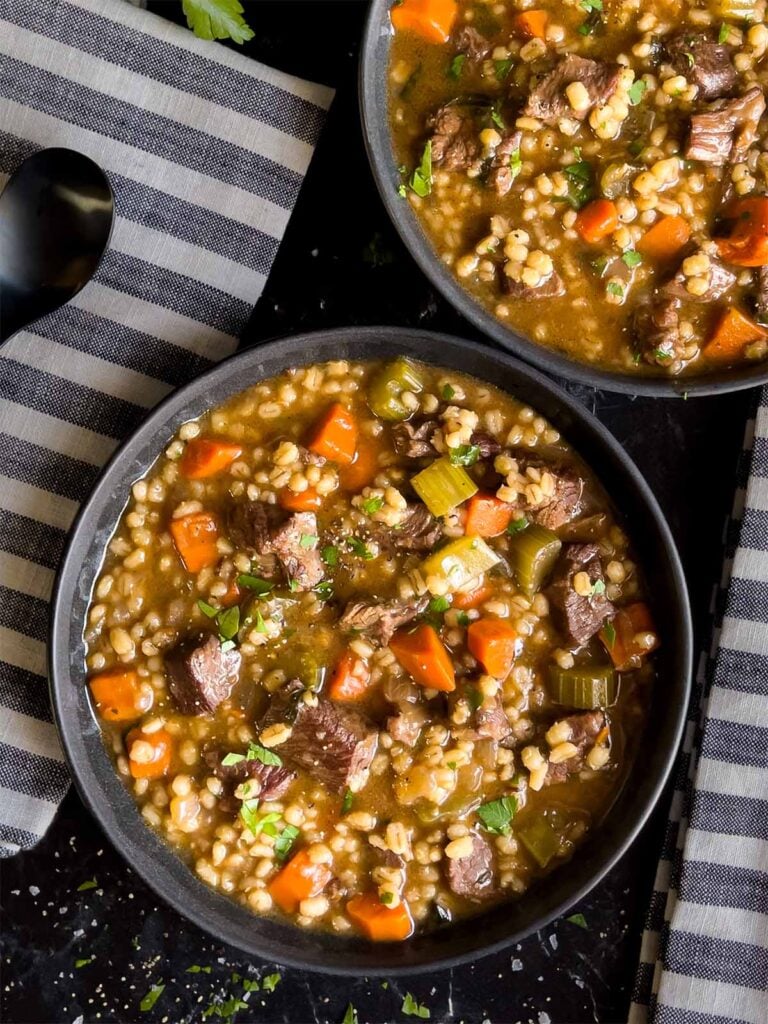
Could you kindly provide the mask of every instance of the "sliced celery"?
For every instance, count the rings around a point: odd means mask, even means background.
[[[594,709],[607,707],[615,702],[617,691],[616,674],[613,667],[608,665],[581,666],[565,669],[552,665],[549,670],[549,689],[553,700],[564,706],[581,709]]]
[[[524,530],[514,535],[509,541],[509,560],[518,584],[526,593],[531,594],[540,589],[554,566],[560,552],[562,541],[551,531],[536,524],[531,524]]]
[[[422,564],[422,572],[425,577],[436,576],[444,578],[450,591],[459,590],[500,561],[499,556],[480,537],[466,536],[450,542],[426,558]]]
[[[447,457],[437,459],[411,479],[412,486],[429,510],[435,516],[442,516],[451,511],[478,491],[478,487],[463,467],[452,464]]]
[[[541,816],[536,818],[529,824],[517,830],[517,835],[529,852],[534,858],[541,868],[545,868],[554,857],[561,851],[561,836],[547,818]]]
[[[388,421],[399,421],[407,419],[413,412],[402,403],[402,394],[407,391],[419,394],[423,389],[423,382],[416,369],[406,358],[402,357],[386,365],[372,380],[369,388],[368,403],[375,416]]]

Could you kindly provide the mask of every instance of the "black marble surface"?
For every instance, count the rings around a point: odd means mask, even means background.
[[[645,910],[651,890],[667,807],[662,803],[634,846],[608,877],[576,910],[584,915],[586,929],[562,919],[508,951],[464,967],[399,981],[330,978],[251,960],[232,948],[221,946],[159,902],[111,846],[71,791],[45,839],[31,852],[0,863],[3,950],[0,986],[2,1018],[8,1024],[91,1024],[96,1021],[197,1023],[210,1005],[219,1006],[205,1020],[341,1024],[348,1002],[357,1008],[361,1024],[410,1020],[400,1009],[406,991],[430,1009],[432,1021],[504,1024],[625,1020]],[[357,120],[356,57],[366,6],[364,2],[277,2],[248,4],[256,37],[246,52],[280,68],[336,87],[337,97],[275,267],[243,341],[248,345],[278,334],[335,325],[393,323],[448,331],[482,340],[429,286],[391,229],[369,175]],[[683,557],[690,587],[699,644],[705,642],[711,589],[720,574],[722,527],[731,504],[744,424],[756,400],[751,392],[688,401],[637,399],[569,386],[619,438],[645,474],[668,517]],[[244,994],[243,981],[278,973],[275,991]],[[152,1010],[141,1011],[140,1001],[155,984],[165,986]],[[180,4],[166,0],[151,7],[178,20]],[[225,1001],[241,998],[244,1004],[227,1017]],[[84,882],[95,879],[96,886],[78,891]],[[206,970],[188,974],[194,964]]]

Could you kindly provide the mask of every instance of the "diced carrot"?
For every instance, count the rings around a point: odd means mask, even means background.
[[[317,425],[308,443],[308,449],[338,464],[348,465],[353,462],[357,444],[358,426],[352,412],[339,403],[334,403],[323,416]]]
[[[584,241],[591,244],[598,243],[607,237],[619,227],[619,220],[617,207],[612,201],[604,198],[600,198],[591,202],[580,210],[574,223],[574,228]]]
[[[180,473],[188,479],[200,479],[212,476],[230,465],[242,452],[241,446],[212,439],[205,439],[195,438],[188,442],[179,464]]]
[[[367,691],[370,681],[370,673],[367,662],[348,649],[342,655],[334,670],[329,686],[328,693],[332,699],[343,701],[351,701],[360,699]]]
[[[373,941],[403,941],[412,934],[414,927],[408,906],[405,901],[401,901],[397,907],[389,907],[381,903],[377,891],[369,891],[352,898],[346,905],[348,915],[364,934]]]
[[[480,619],[471,623],[467,631],[467,642],[469,650],[480,663],[488,674],[496,678],[502,679],[506,677],[511,669],[516,656],[518,636],[515,630],[507,623],[500,619]]]
[[[663,217],[644,233],[637,243],[636,248],[641,255],[656,262],[666,262],[675,256],[688,242],[692,231],[687,221],[682,216],[672,215]]]
[[[150,733],[145,733],[140,727],[130,731],[127,735],[125,741],[128,757],[129,768],[133,778],[157,779],[165,775],[170,766],[173,740],[170,734],[164,729],[158,729]]]
[[[600,637],[617,669],[626,670],[639,667],[643,657],[659,646],[658,637],[652,647],[640,646],[635,639],[639,633],[655,633],[655,629],[648,606],[641,601],[619,609],[609,623],[600,630]]]
[[[752,342],[768,337],[768,330],[762,327],[736,307],[729,307],[724,311],[702,351],[704,357],[721,362],[733,362],[744,356],[745,346]]]
[[[721,258],[734,265],[745,267],[758,267],[768,264],[768,197],[762,196],[739,199],[728,207],[726,218],[734,222],[729,237],[715,239]]]
[[[531,10],[518,13],[513,19],[513,27],[516,34],[520,37],[526,39],[538,38],[542,40],[546,39],[546,33],[548,25],[548,15],[546,11],[542,10]]]
[[[430,43],[441,44],[447,42],[452,30],[457,14],[457,5],[455,0],[402,0],[393,5],[390,12],[393,27],[398,31],[411,31],[421,36]]]
[[[268,890],[273,900],[286,913],[294,913],[302,900],[318,895],[332,878],[332,872],[328,864],[312,862],[306,849],[302,849],[292,858],[270,882]]]
[[[214,516],[206,512],[190,514],[171,521],[170,532],[179,555],[186,569],[195,574],[205,567],[215,564],[220,558],[217,543],[219,532],[217,522]]]
[[[489,598],[492,593],[492,588],[484,582],[483,582],[468,591],[456,591],[453,596],[452,607],[463,610],[476,608]]]
[[[496,537],[504,532],[511,521],[514,513],[514,507],[503,501],[492,494],[479,492],[468,501],[466,508],[466,516],[464,525],[465,533],[486,538]]]
[[[388,645],[402,666],[413,678],[420,685],[449,693],[455,689],[455,671],[450,655],[432,626],[424,624],[412,631],[402,629],[396,633]]]
[[[140,683],[137,671],[117,669],[101,673],[89,681],[89,686],[99,714],[105,721],[121,722],[135,720],[147,709],[140,706]]]
[[[283,488],[278,494],[278,502],[282,508],[291,511],[301,512],[302,511],[316,511],[321,507],[323,498],[318,493],[315,488],[310,486],[304,492],[296,492],[292,491],[288,488]]]
[[[349,492],[358,492],[364,487],[370,484],[380,469],[379,456],[385,450],[383,441],[375,438],[359,438],[355,459],[352,463],[339,468],[339,482],[342,489]]]

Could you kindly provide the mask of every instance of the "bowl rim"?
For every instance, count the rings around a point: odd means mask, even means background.
[[[583,406],[545,376],[505,352],[442,333],[395,327],[331,328],[283,337],[232,355],[168,395],[113,453],[71,527],[52,593],[48,650],[49,686],[56,724],[78,793],[116,849],[161,899],[213,937],[266,960],[334,975],[406,976],[470,962],[505,948],[553,921],[592,890],[624,855],[651,815],[673,770],[684,728],[692,684],[693,630],[684,573],[671,532],[656,499],[635,464],[612,434]],[[384,342],[396,351],[439,367],[444,352],[457,359],[471,356],[499,365],[557,405],[563,418],[584,434],[623,472],[629,489],[639,495],[646,516],[650,517],[669,569],[668,590],[680,646],[674,660],[680,680],[680,701],[667,722],[669,739],[660,761],[634,818],[592,870],[583,865],[584,881],[518,931],[513,925],[498,939],[484,943],[480,937],[470,949],[443,955],[417,952],[403,963],[377,963],[397,946],[356,942],[367,949],[355,959],[321,950],[293,952],[292,933],[313,934],[278,921],[276,937],[245,939],[233,933],[241,914],[264,923],[277,920],[258,916],[202,883],[176,852],[145,824],[101,743],[101,733],[85,693],[83,663],[74,664],[73,637],[82,637],[84,619],[106,544],[130,497],[130,481],[142,476],[155,461],[180,423],[212,407],[209,392],[221,380],[230,396],[280,371],[263,369],[268,359],[275,357],[283,368],[318,361],[301,355],[317,344],[329,349],[325,358],[339,358],[336,351],[346,343],[369,351],[348,358],[376,359],[375,342]],[[109,524],[101,544],[90,531],[100,515]],[[151,445],[151,458],[126,462],[143,446]],[[428,942],[431,936],[459,933],[456,927],[413,937]],[[141,824],[134,837],[120,811]],[[419,353],[422,343],[439,347],[439,355]],[[125,494],[110,490],[113,476],[120,478]],[[84,616],[74,616],[72,605],[79,595]],[[95,563],[94,571],[82,569],[89,551]],[[489,378],[470,367],[462,371],[483,381]],[[86,594],[80,584],[81,569],[90,580]]]
[[[371,170],[384,206],[403,243],[424,274],[451,305],[477,329],[505,349],[543,371],[601,389],[626,394],[685,399],[726,393],[760,386],[768,381],[768,362],[700,375],[669,377],[625,374],[580,361],[536,342],[514,329],[507,327],[465,289],[439,259],[411,206],[397,194],[401,179],[398,172],[389,129],[386,74],[381,70],[379,48],[382,38],[388,38],[387,55],[394,35],[389,19],[391,0],[371,0],[360,50],[358,69],[358,100],[364,142]]]

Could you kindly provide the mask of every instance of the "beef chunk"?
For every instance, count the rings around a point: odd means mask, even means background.
[[[401,456],[408,458],[418,458],[434,456],[437,452],[431,440],[441,425],[437,419],[424,419],[420,420],[407,421],[394,425],[391,430],[393,446],[396,453]]]
[[[463,54],[472,62],[478,62],[486,58],[491,50],[491,42],[473,27],[465,24],[456,32],[454,41],[457,52]]]
[[[489,842],[477,833],[470,833],[473,842],[472,853],[466,857],[453,859],[445,858],[447,882],[453,893],[461,897],[475,901],[479,901],[493,894],[494,888],[493,855]]]
[[[684,346],[684,341],[680,328],[679,301],[673,298],[665,297],[655,294],[650,301],[638,307],[633,320],[633,332],[646,363],[667,367],[676,359],[681,357]]]
[[[474,711],[474,724],[477,735],[482,738],[488,738],[501,741],[506,738],[511,732],[510,724],[503,707],[501,697],[497,694],[494,698],[484,700],[481,706]]]
[[[401,551],[426,551],[431,549],[442,536],[442,527],[439,521],[435,519],[423,504],[410,505],[408,514],[397,527],[391,529],[388,535],[391,546],[395,549]]]
[[[755,140],[759,122],[765,110],[765,98],[759,86],[755,86],[742,96],[731,100],[720,100],[710,105],[707,111],[691,116],[690,133],[685,159],[696,160],[715,165],[722,165],[739,160]]]
[[[169,689],[180,711],[186,715],[203,715],[213,713],[221,702],[227,699],[238,678],[241,660],[240,653],[235,649],[224,651],[216,635],[198,637],[184,642],[167,654],[165,660],[166,672]]]
[[[579,645],[585,644],[598,632],[602,625],[614,612],[613,604],[604,595],[604,578],[596,544],[571,544],[565,546],[555,579],[550,589],[550,599],[561,620],[570,640]],[[593,586],[598,583],[598,591],[590,596],[582,596],[573,589],[573,577],[580,572],[586,572]]]
[[[348,603],[339,621],[339,625],[342,630],[352,630],[364,633],[369,640],[381,646],[386,646],[396,630],[411,621],[426,610],[429,600],[426,595],[408,600],[396,599],[387,601],[361,600],[353,600]]]
[[[258,554],[271,554],[271,533],[283,518],[283,512],[276,506],[261,501],[239,500],[229,508],[227,515],[227,526],[229,536],[238,547],[251,550]]]
[[[292,768],[306,770],[313,778],[334,792],[342,792],[347,789],[357,792],[367,783],[369,768],[377,749],[378,732],[370,722],[356,711],[322,698],[313,706],[300,699],[301,684],[293,679],[278,691],[260,724],[261,730],[278,722],[288,722],[292,727],[291,736],[277,747],[276,751],[285,763]]]
[[[204,754],[204,760],[215,776],[223,781],[236,786],[251,779],[255,783],[249,790],[249,796],[258,797],[264,800],[277,800],[285,794],[296,777],[295,773],[283,766],[264,764],[256,758],[245,759],[234,764],[223,765],[221,750],[209,749]]]
[[[681,30],[666,41],[666,49],[669,60],[676,72],[698,87],[698,99],[710,101],[731,95],[737,86],[738,78],[737,73],[732,63],[730,53],[726,46],[718,43],[708,34]]]
[[[432,117],[429,123],[432,145],[432,164],[448,170],[467,170],[479,159],[482,147],[472,111],[467,108],[449,104],[439,109]]]
[[[480,458],[485,459],[493,458],[502,451],[502,445],[491,435],[482,431],[473,431],[470,438],[470,444],[478,447]]]
[[[756,269],[756,293],[755,302],[757,319],[762,324],[768,324],[768,265],[765,265]]]
[[[583,120],[594,106],[603,105],[616,89],[621,71],[621,65],[581,57],[574,54],[567,54],[554,69],[532,89],[523,112],[525,116],[534,117],[549,125],[556,125],[561,118],[567,117],[573,119]],[[571,107],[565,92],[567,86],[577,81],[581,82],[586,88],[590,102],[589,108],[577,112]]]
[[[584,543],[597,541],[602,539],[607,535],[610,524],[608,515],[604,513],[595,513],[575,520],[561,528],[559,536],[565,541]]]
[[[522,133],[518,131],[506,132],[494,153],[488,171],[487,182],[501,198],[509,193],[518,171],[512,168],[513,157],[519,158],[520,146]]]
[[[557,530],[580,514],[582,507],[582,498],[584,487],[584,479],[567,470],[556,472],[550,470],[555,479],[555,491],[550,501],[546,504],[531,511],[528,517],[535,523],[553,531]]]
[[[589,711],[566,718],[570,727],[570,734],[569,741],[578,748],[578,752],[571,758],[558,764],[550,762],[544,784],[546,786],[564,782],[572,775],[576,774],[583,769],[586,754],[606,722],[605,714],[601,711]]]
[[[426,720],[426,713],[420,705],[408,705],[401,708],[398,713],[387,718],[386,729],[395,741],[409,748],[413,748],[418,740]]]
[[[513,299],[527,301],[558,297],[565,294],[565,286],[561,278],[556,272],[552,272],[543,282],[536,286],[530,286],[520,281],[515,281],[502,271],[500,275],[501,289]]]
[[[323,577],[324,571],[317,538],[318,532],[316,516],[311,512],[300,512],[290,516],[283,525],[273,532],[271,539],[271,546],[279,559],[289,579],[293,581],[297,590],[306,591],[312,589]],[[312,546],[303,546],[309,542],[306,538],[315,538]]]
[[[659,289],[659,295],[668,298],[700,303],[708,303],[720,299],[732,286],[736,280],[736,275],[718,261],[710,258],[710,267],[707,291],[700,295],[695,295],[688,291],[686,284],[687,279],[681,267],[676,273],[673,278]]]

